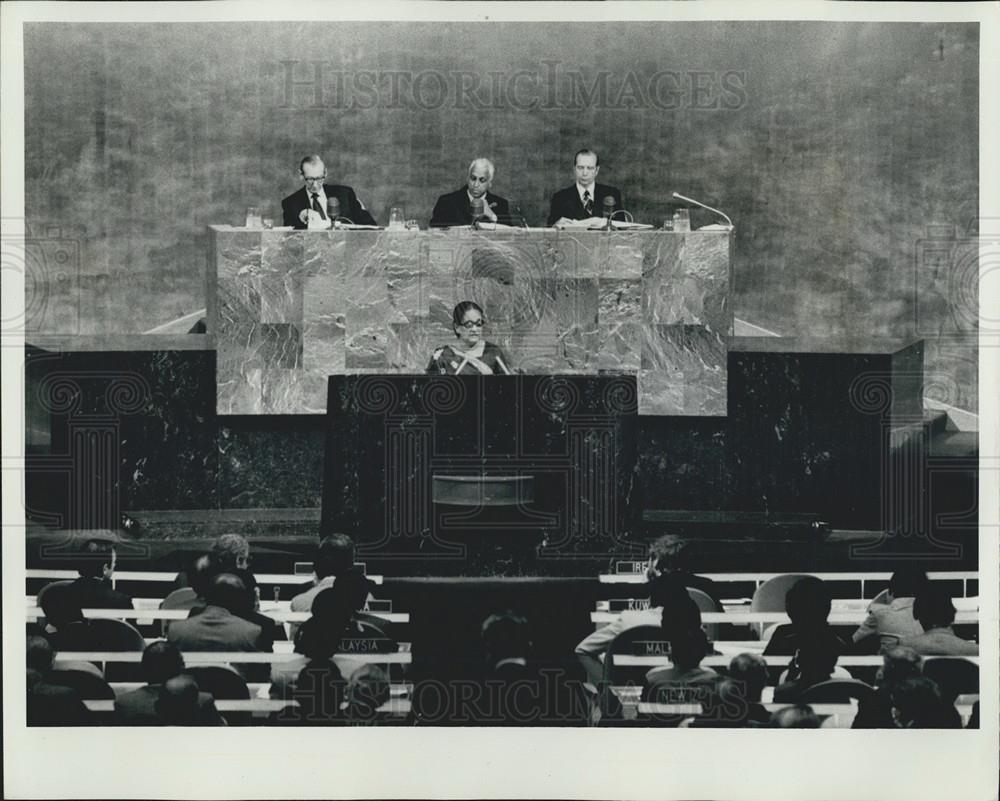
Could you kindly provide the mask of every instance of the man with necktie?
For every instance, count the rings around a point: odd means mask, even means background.
[[[507,200],[489,191],[495,174],[495,167],[488,158],[476,158],[470,164],[467,175],[466,185],[453,192],[439,196],[435,204],[430,222],[430,227],[444,227],[470,225],[474,222],[509,224],[509,205]]]
[[[321,221],[328,221],[328,200],[335,199],[339,202],[339,217],[355,224],[373,226],[377,224],[350,186],[324,183],[326,176],[326,168],[320,156],[312,154],[302,159],[299,170],[304,184],[303,188],[282,200],[283,225],[299,229],[307,229],[310,211],[318,215]]]
[[[605,209],[605,198],[613,198],[615,211],[623,208],[620,189],[612,186],[595,183],[599,170],[599,156],[591,149],[582,149],[576,153],[574,164],[576,180],[574,184],[558,191],[552,196],[547,225],[558,227],[574,220],[583,220],[593,217],[601,217]]]

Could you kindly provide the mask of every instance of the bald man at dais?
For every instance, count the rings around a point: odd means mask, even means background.
[[[495,168],[492,162],[485,158],[476,158],[470,164],[467,174],[466,185],[453,192],[440,196],[435,204],[430,223],[430,227],[441,227],[471,225],[474,219],[473,208],[477,202],[482,202],[482,211],[478,220],[488,223],[506,223],[509,219],[509,204],[506,199],[490,192],[495,173]]]

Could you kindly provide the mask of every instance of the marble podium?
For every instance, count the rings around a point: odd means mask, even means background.
[[[471,231],[280,231],[211,226],[208,280],[208,325],[218,344],[216,412],[241,415],[324,414],[329,375],[423,373],[434,348],[454,340],[450,314],[455,303],[472,298],[486,310],[487,338],[502,346],[522,374],[635,375],[640,415],[724,416],[727,411],[727,353],[733,322],[730,290],[731,232],[575,232],[548,230]]]

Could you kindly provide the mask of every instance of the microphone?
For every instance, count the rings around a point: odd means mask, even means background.
[[[475,228],[480,219],[484,216],[484,199],[481,197],[477,198],[472,198],[470,205],[470,211],[472,218],[472,224]]]
[[[327,197],[327,214],[331,223],[331,227],[335,227],[335,224],[340,216],[340,206],[339,199],[335,197]]]
[[[611,231],[611,221],[614,214],[616,204],[613,196],[608,195],[603,198],[602,204],[603,210],[603,216],[607,221],[607,229]]]
[[[685,196],[675,191],[672,194],[673,197],[695,205],[710,211],[723,217],[727,222],[730,228],[734,228],[734,225],[731,219],[723,212],[719,210],[691,198]]]

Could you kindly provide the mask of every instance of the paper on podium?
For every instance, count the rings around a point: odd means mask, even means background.
[[[626,221],[620,221],[616,220],[612,222],[613,228],[617,230],[649,230],[653,228],[653,225]]]
[[[699,227],[694,230],[701,231],[725,231],[732,230],[732,226],[725,224],[715,223]]]

